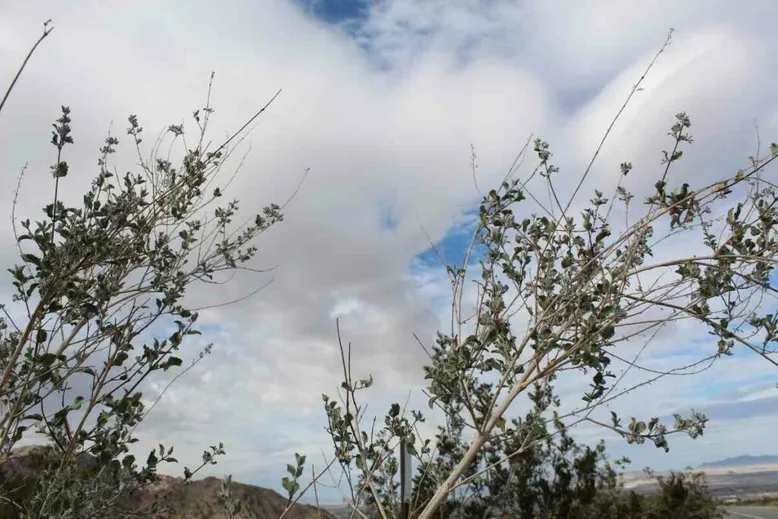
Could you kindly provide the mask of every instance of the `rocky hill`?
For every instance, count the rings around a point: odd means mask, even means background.
[[[212,477],[190,482],[180,487],[181,479],[163,476],[162,486],[171,487],[178,487],[165,501],[167,507],[174,512],[167,517],[182,517],[194,519],[222,519],[227,517],[218,499],[218,493],[220,489],[220,480]],[[232,495],[241,501],[242,507],[239,515],[240,519],[278,519],[286,506],[286,498],[274,491],[266,488],[233,482],[231,486]],[[284,517],[291,519],[335,519],[335,516],[324,510],[308,505],[297,505]],[[158,488],[150,489],[148,494],[140,499],[149,499],[151,492],[158,491]]]
[[[185,518],[190,519],[224,519],[228,517],[219,499],[221,483],[219,479],[212,477],[186,482],[176,477],[161,475],[156,483],[143,488],[140,492],[122,496],[122,508],[126,510],[136,510],[143,507],[146,512],[151,508],[149,504],[156,500],[160,505],[161,512],[154,516],[163,519]],[[273,490],[246,484],[232,482],[230,487],[233,497],[241,501],[240,519],[278,519],[286,506],[286,498]],[[0,461],[0,493],[6,496],[11,488],[18,489],[22,477],[28,484],[35,479],[37,457],[44,448],[36,446],[16,450],[8,456]],[[334,515],[322,509],[307,505],[297,505],[284,517],[290,519],[335,519]],[[80,455],[78,459],[79,470],[88,471],[96,466],[96,460],[88,455]],[[12,510],[1,509],[0,517],[16,517]]]

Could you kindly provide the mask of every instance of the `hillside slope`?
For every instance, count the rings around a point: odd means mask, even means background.
[[[185,518],[190,519],[228,519],[219,499],[221,481],[213,476],[185,483],[182,478],[161,475],[155,483],[144,488],[139,492],[122,496],[120,501],[124,510],[137,510],[143,506],[144,512],[150,512],[150,504],[157,500],[160,507],[155,517],[161,519]],[[16,450],[0,462],[0,495],[10,495],[10,489],[28,491],[34,483],[39,457],[44,448],[39,445]],[[286,506],[286,498],[273,490],[232,481],[230,488],[233,496],[242,502],[239,518],[244,519],[278,519]],[[335,519],[334,515],[310,505],[297,505],[284,517],[290,519]],[[80,455],[78,459],[79,469],[86,473],[97,465],[95,459],[88,455]],[[0,506],[0,517],[15,517],[14,510]]]
[[[220,479],[209,477],[182,485],[164,500],[166,507],[174,512],[162,517],[182,517],[194,519],[226,519],[227,517],[218,499]],[[232,494],[242,502],[242,507],[239,515],[240,519],[278,519],[286,506],[286,498],[271,489],[240,483],[232,482],[231,487]],[[297,505],[284,517],[291,519],[335,519],[333,515],[321,509],[307,505]],[[180,484],[180,478],[163,477],[160,483],[167,488]],[[155,488],[150,488],[144,496],[140,497],[141,502],[152,498],[155,491],[159,489],[159,485]]]

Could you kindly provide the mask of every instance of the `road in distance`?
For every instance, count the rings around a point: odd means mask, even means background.
[[[778,519],[778,507],[743,506],[745,507],[727,507],[727,517],[730,519]]]

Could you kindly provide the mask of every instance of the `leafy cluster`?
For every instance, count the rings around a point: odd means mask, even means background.
[[[351,345],[346,349],[341,342],[340,346],[345,377],[337,400],[322,394],[328,424],[326,430],[332,440],[335,453],[333,461],[338,463],[346,477],[351,494],[348,499],[355,507],[365,501],[377,507],[383,516],[398,506],[396,477],[399,466],[395,451],[402,442],[410,454],[429,453],[430,440],[426,440],[417,450],[418,438],[415,427],[425,420],[419,411],[411,411],[410,419],[398,403],[393,403],[386,415],[382,426],[378,427],[374,420],[369,429],[363,423],[365,415],[365,405],[359,402],[358,393],[371,387],[373,383],[372,377],[355,381],[351,375]],[[356,470],[356,479],[352,470]]]
[[[577,444],[562,423],[555,424],[553,430],[547,430],[545,423],[539,419],[549,407],[555,407],[558,403],[547,386],[533,388],[534,406],[521,421],[533,424],[534,440],[531,447],[505,460],[504,455],[514,452],[515,448],[506,437],[498,438],[481,452],[478,463],[479,471],[466,477],[467,484],[462,485],[443,502],[433,517],[470,519],[489,517],[525,519],[574,517],[579,519],[690,518],[722,518],[721,506],[708,491],[703,473],[671,472],[669,476],[657,476],[649,472],[656,485],[656,491],[648,494],[625,489],[621,471],[630,461],[625,458],[609,463],[603,441],[592,447]],[[437,454],[434,460],[419,465],[413,480],[413,510],[420,510],[431,498],[441,481],[462,456],[462,427],[440,427],[436,436]],[[367,501],[367,510],[370,517],[381,517],[373,502]],[[393,492],[393,487],[385,483],[386,492]]]
[[[155,480],[159,464],[176,462],[171,449],[161,445],[142,462],[130,452],[135,429],[147,413],[140,387],[152,374],[182,367],[183,361],[177,354],[187,337],[199,334],[196,328],[198,313],[183,302],[189,288],[196,284],[221,284],[257,254],[256,238],[282,219],[280,207],[271,203],[243,225],[234,221],[239,210],[237,199],[219,205],[226,186],[217,176],[232,153],[231,138],[213,150],[204,141],[212,107],[193,113],[198,130],[193,142],[187,142],[183,125],[172,126],[155,142],[147,159],[142,153],[143,129],[134,115],[129,117],[126,133],[139,158],[139,171],[119,174],[109,161],[120,141],[109,133],[97,161],[98,173],[78,204],[70,205],[60,198],[60,183],[66,181],[71,170],[64,156],[74,141],[70,108],[64,107],[53,127],[51,142],[57,153],[51,172],[54,179],[53,200],[43,208],[43,218],[33,223],[28,218],[14,225],[21,261],[10,269],[14,290],[12,305],[3,305],[0,329],[0,453],[7,459],[19,441],[37,433],[54,446],[47,453],[47,463],[38,472],[37,491],[16,506],[27,517],[96,517],[109,512],[120,497]],[[91,455],[100,467],[94,483],[74,484],[77,456]],[[200,466],[184,469],[184,480],[225,453],[221,444],[205,451]],[[176,145],[181,146],[180,165],[174,165]],[[173,332],[161,337],[155,332],[162,325]],[[211,351],[208,345],[195,362]]]
[[[622,388],[610,367],[614,360],[636,365],[618,352],[626,345],[644,343],[641,352],[661,328],[687,319],[717,338],[717,347],[701,361],[674,369],[680,372],[727,357],[735,346],[745,347],[773,363],[776,315],[765,311],[762,300],[775,292],[769,279],[778,258],[776,187],[762,177],[762,170],[778,156],[774,145],[767,157],[753,159],[748,169],[695,189],[685,183],[672,188],[671,167],[682,158],[681,146],[692,142],[690,117],[680,112],[670,131],[674,146],[663,154],[663,170],[652,195],[644,200],[645,212],[634,222],[628,220],[635,196],[619,182],[611,200],[598,190],[576,216],[560,202],[553,182],[560,169],[552,165],[550,146],[539,138],[534,142],[539,164],[525,181],[509,175],[500,187],[484,194],[473,239],[461,267],[449,267],[454,297],[451,331],[438,334],[425,370],[430,408],[442,411],[447,427],[417,458],[426,475],[417,481],[418,517],[426,519],[437,513],[452,517],[452,501],[465,517],[481,517],[476,499],[451,499],[461,491],[470,496],[499,496],[498,481],[517,481],[510,463],[533,455],[547,439],[546,424],[553,423],[564,445],[569,439],[563,430],[582,422],[596,423],[623,437],[628,444],[650,442],[667,451],[671,434],[684,433],[695,439],[704,432],[708,417],[694,410],[686,417],[676,414],[673,424],[662,424],[658,417],[622,417],[612,410],[608,419],[596,417],[603,405],[637,386]],[[589,379],[589,390],[581,393],[581,405],[560,414],[558,401],[551,396],[555,379],[577,373]],[[478,252],[477,304],[472,314],[466,314],[462,303],[470,257]],[[710,252],[653,259],[656,246],[666,239],[683,239],[687,250],[707,248]],[[360,446],[356,431],[344,426],[329,430],[338,445]],[[543,205],[527,186],[536,176],[549,187],[549,205]],[[529,199],[536,200],[544,212],[520,217],[516,209]],[[393,492],[392,486],[373,490],[367,503],[392,502],[384,494]],[[522,419],[514,415],[523,394],[534,409]],[[396,465],[378,465],[361,478],[368,482],[383,470],[393,474]],[[612,215],[616,207],[625,215],[625,229],[616,229]],[[499,505],[507,509],[519,504],[515,495]],[[621,165],[621,180],[633,167],[627,163]],[[733,207],[725,206],[734,193],[739,196]],[[596,449],[586,451],[589,460],[597,459]],[[517,479],[530,485],[530,472]],[[673,373],[659,373],[644,384]],[[461,438],[466,430],[472,438]],[[331,403],[325,407],[331,417]]]

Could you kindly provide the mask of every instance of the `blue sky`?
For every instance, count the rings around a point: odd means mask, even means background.
[[[463,212],[461,220],[451,225],[441,239],[414,257],[414,264],[419,262],[427,268],[441,265],[441,259],[446,266],[461,267],[465,259],[465,255],[472,242],[473,234],[477,224],[477,210],[468,210]],[[469,261],[470,265],[477,264],[483,247],[475,243]]]
[[[367,15],[369,0],[338,0],[334,1],[320,0],[296,0],[302,5],[307,12],[327,23],[338,25],[359,22],[364,19]]]
[[[241,274],[224,286],[194,289],[192,305],[214,306],[200,313],[205,333],[183,352],[188,360],[213,341],[213,353],[170,388],[144,427],[138,449],[173,443],[182,462],[198,459],[203,447],[224,440],[229,458],[206,474],[233,473],[238,480],[276,486],[294,452],[330,452],[322,430],[321,393],[333,393],[340,383],[334,320],[339,317],[344,339],[353,343],[355,370],[375,376],[376,388],[368,397],[373,410],[411,396],[411,406],[427,409],[421,390],[425,357],[412,335],[428,340],[447,325],[450,286],[429,245],[430,239],[449,264],[460,264],[478,198],[470,165],[472,143],[478,154],[477,182],[481,189],[497,186],[527,138],[534,134],[551,142],[560,171],[560,190],[569,194],[628,92],[672,27],[676,38],[615,128],[584,188],[586,201],[594,187],[615,187],[621,161],[630,160],[635,167],[625,183],[637,193],[652,185],[674,113],[685,109],[692,117],[695,142],[685,155],[675,180],[704,181],[735,170],[755,148],[754,120],[758,119],[763,142],[778,141],[778,110],[771,71],[777,67],[775,21],[778,5],[769,0],[736,5],[723,0],[628,2],[518,2],[510,0],[384,0],[377,2],[294,0],[237,1],[214,17],[212,4],[203,0],[106,4],[51,1],[0,4],[0,78],[10,77],[45,18],[53,18],[57,29],[36,55],[0,120],[0,158],[6,171],[16,171],[29,162],[30,182],[20,194],[19,208],[39,207],[48,202],[50,192],[35,188],[51,163],[50,124],[62,104],[71,104],[76,142],[63,195],[78,200],[94,172],[95,156],[108,128],[135,112],[149,132],[183,121],[202,104],[211,70],[216,72],[213,94],[215,136],[241,125],[248,112],[263,105],[281,87],[283,92],[256,126],[244,167],[229,188],[248,210],[290,197],[305,170],[311,170],[280,225],[262,237],[256,268],[276,267],[266,275]],[[668,456],[646,448],[634,449],[606,434],[612,454],[630,456],[637,466],[678,467],[743,454],[775,453],[770,437],[776,426],[773,370],[753,355],[739,352],[696,377],[671,377],[617,400],[618,412],[664,415],[669,411],[708,410],[712,428],[697,442],[680,440]],[[669,328],[643,360],[656,368],[701,356],[715,348],[698,329]],[[560,392],[577,400],[588,379],[560,379]],[[135,167],[134,149],[126,145],[116,154],[120,169]],[[239,298],[272,279],[272,283],[255,297],[224,308],[213,304]],[[3,226],[3,262],[12,262],[12,237]],[[589,442],[604,437],[601,429],[583,428],[575,434]],[[660,248],[658,258],[691,245],[681,241]],[[0,210],[11,209],[12,195],[0,193]],[[165,385],[161,378],[145,389],[150,398]],[[645,374],[630,371],[629,382],[638,383]],[[530,155],[522,171],[535,164]],[[327,499],[339,500],[331,488]]]

